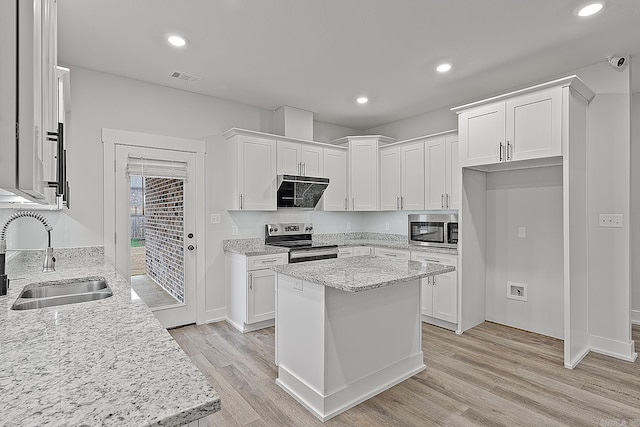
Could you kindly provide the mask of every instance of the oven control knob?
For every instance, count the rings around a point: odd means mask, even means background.
[[[313,229],[313,227],[306,227],[305,230],[308,231],[312,231]]]
[[[273,233],[271,232],[274,232],[274,230],[275,229],[271,228],[270,227],[269,232]]]
[[[275,228],[274,231],[277,232],[278,230],[278,228]]]

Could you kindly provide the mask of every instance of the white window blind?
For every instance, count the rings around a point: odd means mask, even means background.
[[[127,176],[140,176],[156,178],[188,179],[187,168],[187,163],[178,161],[154,159],[128,156],[126,171]]]

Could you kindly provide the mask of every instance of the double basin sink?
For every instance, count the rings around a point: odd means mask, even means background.
[[[87,278],[72,279],[49,282],[34,283],[26,285],[10,309],[17,310],[27,310],[69,304],[99,300],[111,297],[114,294],[103,277],[85,277]]]

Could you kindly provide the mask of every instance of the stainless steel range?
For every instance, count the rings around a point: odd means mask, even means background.
[[[281,223],[277,224],[265,224],[265,244],[269,245],[289,248],[289,263],[294,263],[324,259],[337,258],[338,250],[336,245],[331,244],[314,242],[312,241],[313,227],[312,223]]]

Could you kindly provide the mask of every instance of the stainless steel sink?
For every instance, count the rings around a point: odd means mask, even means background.
[[[114,294],[103,277],[86,277],[88,278],[73,279],[51,282],[46,282],[30,284],[25,287],[12,306],[12,310],[22,310],[33,309],[105,299],[110,297]]]

